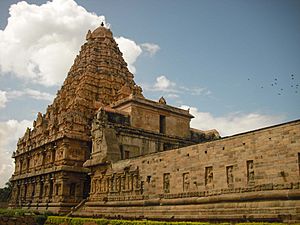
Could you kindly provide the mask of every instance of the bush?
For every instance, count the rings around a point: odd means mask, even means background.
[[[44,225],[45,221],[47,220],[47,216],[45,215],[36,215],[35,218],[36,223],[39,225]]]
[[[9,217],[16,216],[32,215],[34,214],[34,213],[30,211],[21,209],[0,209],[0,217],[1,215],[4,216],[11,216]]]
[[[48,215],[53,215],[53,213],[48,211],[47,211],[43,213],[35,210],[35,211],[26,210],[22,209],[1,209],[0,207],[0,218],[1,216],[6,217],[29,217],[34,218],[34,219],[38,225],[43,225],[47,219]]]

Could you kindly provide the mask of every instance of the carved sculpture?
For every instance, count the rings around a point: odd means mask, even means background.
[[[254,182],[254,169],[253,160],[249,160],[248,162],[247,160],[247,173],[248,183],[250,183],[250,184]]]
[[[166,173],[164,174],[163,175],[163,187],[164,193],[169,193],[170,191],[170,173]]]
[[[226,167],[227,175],[227,184],[229,188],[232,188],[233,186],[234,181],[233,172],[233,166],[228,166]]]
[[[213,168],[211,165],[210,167],[206,167],[205,170],[205,184],[208,185],[213,183]]]
[[[189,189],[190,184],[190,180],[189,173],[184,173],[183,176],[183,191],[188,191]]]

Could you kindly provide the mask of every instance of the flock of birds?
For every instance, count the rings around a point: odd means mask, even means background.
[[[290,77],[290,83],[288,87],[283,88],[283,87],[278,78],[275,78],[273,79],[271,84],[269,85],[273,88],[274,88],[277,93],[277,95],[282,95],[286,89],[288,89],[296,94],[299,93],[299,84],[297,80],[296,81],[296,76],[293,74],[291,74]],[[262,89],[266,87],[267,86],[261,85],[260,88]],[[250,81],[250,78],[248,78],[248,81]]]

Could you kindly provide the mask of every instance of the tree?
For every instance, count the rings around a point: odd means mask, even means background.
[[[8,202],[10,198],[12,190],[12,186],[10,182],[7,182],[5,187],[0,189],[0,202]]]

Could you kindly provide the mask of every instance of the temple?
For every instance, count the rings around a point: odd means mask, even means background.
[[[39,210],[45,210],[82,216],[102,216],[109,217],[187,220],[208,220],[214,218],[218,220],[243,219],[290,221],[300,221],[300,192],[299,188],[300,170],[300,120],[229,137],[222,138],[215,129],[204,131],[190,128],[190,122],[193,117],[188,111],[168,105],[163,96],[157,101],[146,99],[142,93],[142,88],[135,84],[133,76],[129,71],[111,31],[102,25],[86,35],[86,42],[81,48],[61,88],[58,92],[52,104],[48,106],[45,114],[38,113],[32,129],[27,129],[23,137],[19,139],[17,149],[13,155],[15,162],[15,170],[11,180],[13,188],[10,206]]]

